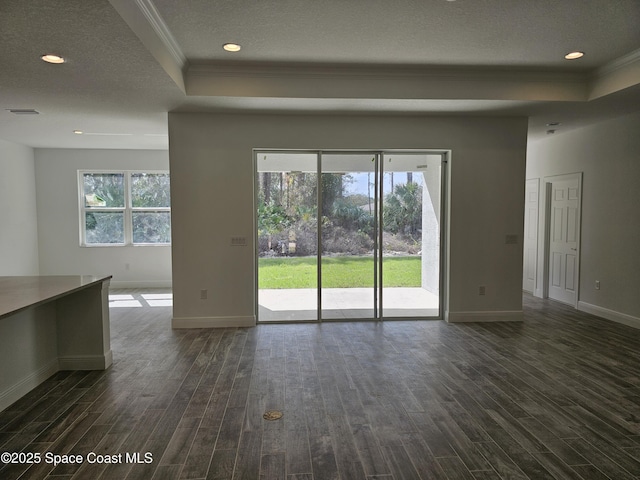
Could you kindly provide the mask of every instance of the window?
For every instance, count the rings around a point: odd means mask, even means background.
[[[146,172],[130,171],[108,172],[95,172],[79,171],[80,199],[80,219],[81,245],[87,246],[96,245],[166,245],[170,243],[170,178],[168,172]]]

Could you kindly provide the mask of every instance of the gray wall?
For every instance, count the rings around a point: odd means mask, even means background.
[[[36,210],[36,189],[34,171],[34,152],[31,148],[0,140],[0,276],[38,275],[39,271],[37,219]]]
[[[168,170],[168,152],[155,150],[95,150],[73,149],[35,149],[35,181],[38,199],[37,204],[40,268],[40,275],[86,274],[99,275],[113,275],[111,286],[116,287],[162,287],[171,285],[171,248],[167,246],[80,247],[79,242],[79,210],[77,170],[121,169],[128,170]]]
[[[169,113],[170,161],[172,181],[174,326],[252,325],[255,319],[254,186],[252,148],[343,149],[451,149],[448,283],[448,318],[453,321],[522,319],[522,245],[505,245],[505,235],[516,234],[522,240],[527,118],[386,117],[378,116],[230,115]],[[246,236],[249,240],[248,247],[230,247],[230,236]],[[201,289],[209,290],[208,300],[200,300]],[[478,296],[479,285],[486,285],[486,296]]]
[[[0,276],[26,276],[39,274],[35,176],[34,171],[34,152],[31,148],[0,140]],[[0,363],[2,370],[0,377],[0,410],[5,408],[31,389],[57,371],[57,352],[55,346],[49,340],[56,337],[55,322],[51,322],[48,313],[56,310],[51,304],[21,312],[14,316],[0,319]],[[5,339],[12,339],[8,343]]]
[[[578,172],[583,172],[582,221],[581,244],[580,285],[578,308],[615,320],[640,326],[640,203],[640,112],[590,126],[528,142],[526,178],[540,178],[542,192],[542,179],[547,176]],[[541,238],[538,251],[538,270],[536,290],[541,290],[543,259]],[[595,290],[595,280],[600,280],[601,290]]]

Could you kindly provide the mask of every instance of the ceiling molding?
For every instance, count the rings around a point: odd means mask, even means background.
[[[597,69],[594,73],[595,78],[606,76],[616,72],[616,71],[633,66],[640,63],[640,49],[637,49],[608,63],[601,67]]]
[[[183,53],[179,45],[153,3],[151,0],[135,0],[136,4],[173,58],[175,62],[181,66],[183,71],[188,64],[188,61],[186,57]]]
[[[184,73],[187,69],[189,64],[188,60],[154,5],[151,0],[109,0],[114,8],[144,45],[183,92],[185,91],[184,78]]]
[[[185,76],[187,95],[200,96],[228,96],[299,98],[445,99],[472,99],[546,101],[586,101],[588,93],[588,75],[579,73],[553,72],[499,68],[389,67],[333,65],[253,64],[204,63],[190,65]]]
[[[597,69],[593,74],[591,79],[589,97],[590,100],[596,99],[636,85],[640,84],[640,48],[624,56],[620,57]]]

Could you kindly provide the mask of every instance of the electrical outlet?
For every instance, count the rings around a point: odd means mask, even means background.
[[[600,282],[601,281],[597,280],[595,282],[595,288],[596,290],[600,290]]]
[[[484,286],[479,286],[478,290],[478,294],[481,295],[486,295],[486,287]]]
[[[203,288],[200,292],[200,299],[205,300],[207,299],[208,295],[208,290],[204,289]]]

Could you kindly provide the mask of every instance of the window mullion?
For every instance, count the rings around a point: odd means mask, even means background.
[[[78,198],[79,204],[80,220],[79,218],[80,226],[80,246],[87,246],[86,235],[86,207],[85,200],[84,181],[84,177],[83,172],[79,171],[77,179],[78,183],[79,199]]]
[[[132,207],[131,176],[131,172],[126,171],[128,172],[124,172],[125,178],[125,190],[126,194],[125,201],[125,224],[124,228],[125,234],[125,245],[133,245],[133,224]]]
[[[81,246],[115,246],[163,244],[171,244],[165,240],[166,230],[170,228],[170,218],[166,219],[166,214],[170,214],[171,207],[151,206],[133,207],[133,196],[137,191],[137,175],[144,177],[150,173],[145,172],[122,170],[94,171],[78,170],[78,175],[80,226],[79,230]],[[123,197],[123,205],[116,207],[112,197],[107,193],[106,202],[101,198],[102,205],[93,198],[91,205],[87,206],[87,200],[89,193],[94,197],[100,192],[104,190],[104,177],[116,176],[121,178],[119,185],[122,190],[118,190],[115,194]],[[101,231],[92,234],[91,242],[87,241],[88,232],[87,223],[87,216],[95,214],[92,220],[92,230],[97,224],[100,229],[116,228],[119,230],[117,238],[113,236],[113,232]],[[147,240],[147,233],[143,234],[138,243],[134,242],[135,229],[133,223],[140,213],[139,220],[144,228],[152,232]],[[148,183],[143,181],[142,188],[168,188],[166,179],[163,185],[161,181],[150,187]],[[168,172],[153,171],[151,175],[160,175],[168,179]],[[99,180],[86,182],[85,177],[96,176]],[[120,225],[113,225],[117,218],[122,220]],[[154,228],[163,233],[154,233]],[[85,193],[85,184],[89,186]]]

